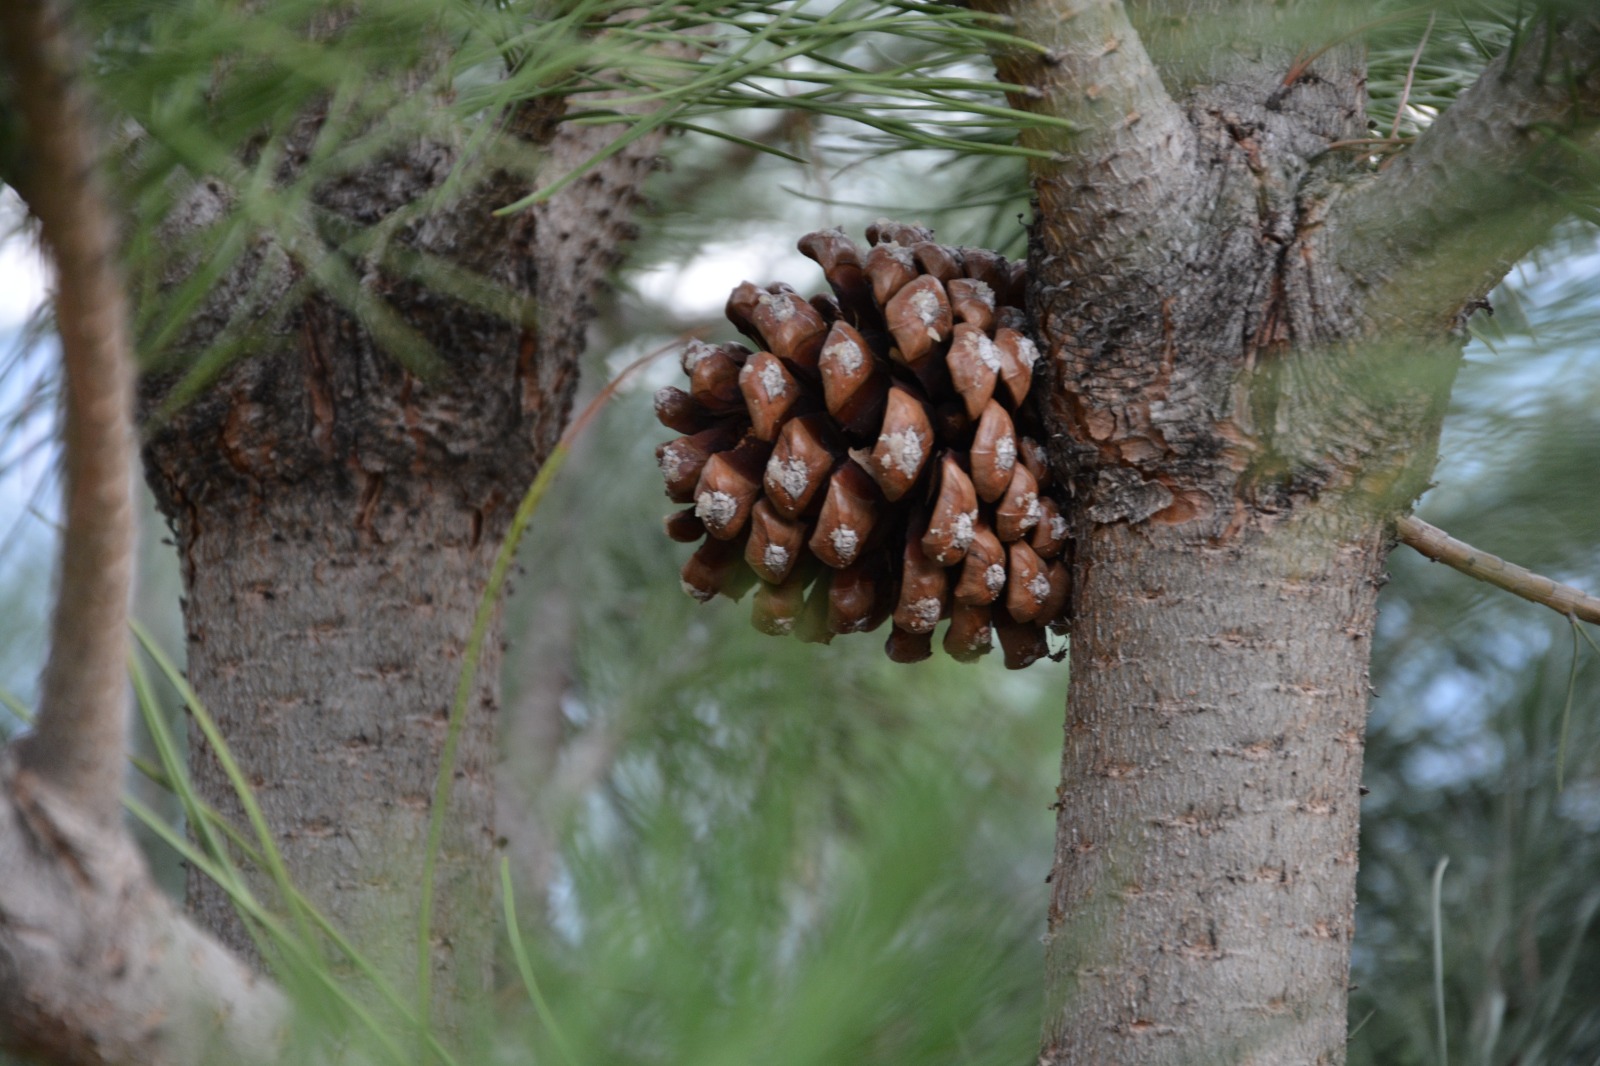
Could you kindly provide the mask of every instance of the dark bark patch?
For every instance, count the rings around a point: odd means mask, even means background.
[[[1173,493],[1159,482],[1143,480],[1134,470],[1119,467],[1103,469],[1099,472],[1088,514],[1092,521],[1101,524],[1122,521],[1133,523],[1141,522],[1172,505],[1174,501]]]
[[[311,437],[326,459],[332,459],[334,452],[334,435],[335,409],[331,386],[330,370],[323,348],[315,331],[307,321],[302,328],[302,338],[306,369],[305,387],[308,398],[311,417]]]

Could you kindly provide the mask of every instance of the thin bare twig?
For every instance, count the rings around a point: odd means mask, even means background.
[[[1545,606],[1564,616],[1600,625],[1600,599],[1476,548],[1413,516],[1405,516],[1396,521],[1396,529],[1401,541],[1431,560],[1443,563],[1463,573]]]
[[[1434,25],[1437,12],[1430,13],[1428,24],[1411,60],[1397,105],[1390,137],[1398,140],[1401,120],[1406,109],[1416,70]]]
[[[1362,154],[1371,155],[1383,153],[1396,153],[1408,147],[1415,141],[1414,137],[1397,138],[1384,137],[1380,138],[1354,138],[1329,142],[1324,151],[1351,150],[1360,150]]]

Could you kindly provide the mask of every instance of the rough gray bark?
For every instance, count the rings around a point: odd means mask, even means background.
[[[276,487],[234,509],[216,501],[178,525],[185,548],[189,675],[251,784],[295,883],[403,992],[414,988],[417,912],[428,820],[450,706],[473,614],[496,544],[481,532],[471,508],[446,485],[410,477],[374,499],[328,487],[321,493]],[[440,860],[434,948],[437,995],[458,1004],[482,997],[492,956],[495,926],[485,920],[494,885],[492,796],[498,652],[484,655],[459,753]],[[191,872],[188,903],[196,918],[250,958],[254,949],[227,895],[204,876]],[[191,736],[191,771],[200,793],[238,826],[248,823],[215,752],[195,730]],[[255,892],[279,913],[287,913],[264,870],[246,869]]]
[[[1047,954],[1048,1004],[1043,1061],[1048,1063],[1303,1064],[1342,1061],[1350,941],[1354,930],[1354,884],[1368,653],[1383,548],[1376,530],[1362,542],[1293,544],[1253,531],[1217,545],[1175,526],[1142,530],[1118,523],[1085,530],[1078,602],[1092,617],[1075,627]]]
[[[529,186],[504,173],[403,230],[406,245],[473,270],[500,286],[520,311],[496,316],[370,268],[391,309],[429,341],[446,366],[426,380],[403,370],[349,315],[318,296],[290,315],[269,348],[230,368],[222,380],[150,435],[146,460],[158,498],[174,525],[184,566],[190,677],[260,797],[297,884],[404,988],[410,987],[425,838],[451,701],[474,608],[512,510],[565,424],[592,299],[632,228],[628,219],[659,142],[647,137],[533,211],[498,219],[490,214]],[[438,917],[431,947],[439,1018],[452,1025],[462,1004],[482,1000],[493,954],[494,847],[492,777],[498,697],[498,622],[490,634],[461,742],[438,880]],[[458,161],[454,145],[423,141],[323,193],[324,207],[366,225],[431,194]],[[559,175],[606,142],[615,130],[552,128],[536,121],[548,175]],[[232,947],[250,952],[249,940],[216,885],[191,876],[190,904]],[[237,819],[240,807],[211,752],[196,738],[193,771],[207,800]],[[263,872],[254,881],[270,897]]]
[[[997,55],[1000,77],[1034,90],[1012,102],[1077,121],[1077,135],[1036,130],[1024,138],[1059,155],[1035,166],[1031,306],[1049,357],[1044,405],[1054,466],[1076,495],[1072,664],[1047,955],[1049,1002],[1041,1064],[1341,1064],[1354,901],[1356,821],[1373,605],[1392,521],[1425,486],[1462,339],[1458,325],[1514,258],[1544,235],[1558,212],[1526,213],[1510,238],[1480,198],[1457,209],[1437,182],[1481,163],[1505,189],[1527,181],[1535,120],[1583,133],[1594,118],[1595,23],[1582,16],[1559,31],[1552,50],[1528,43],[1516,64],[1495,70],[1414,149],[1416,161],[1381,174],[1328,144],[1365,135],[1364,65],[1358,49],[1340,45],[1297,68],[1318,47],[1237,35],[1180,54],[1169,31],[1226,16],[1230,28],[1263,24],[1271,6],[1247,0],[1062,0],[991,6],[1047,51]],[[1572,92],[1555,93],[1529,64],[1553,53]],[[1152,33],[1153,60],[1127,12]],[[1509,124],[1487,120],[1502,106],[1518,117]]]
[[[4,67],[18,102],[30,167],[19,180],[58,271],[55,307],[63,354],[66,491],[62,567],[37,729],[0,751],[0,1046],[62,1064],[264,1062],[274,1058],[289,1018],[284,998],[176,912],[154,883],[120,818],[126,708],[126,611],[134,550],[132,512],[132,365],[113,219],[98,185],[98,150],[88,105],[75,79],[80,60],[60,9],[50,2],[19,0],[0,9]]]

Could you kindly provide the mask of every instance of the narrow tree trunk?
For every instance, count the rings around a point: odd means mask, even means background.
[[[1323,545],[1290,531],[1218,544],[1183,527],[1100,526],[1079,542],[1077,611],[1083,622],[1075,628],[1049,932],[1049,1013],[1042,1062],[1114,1064],[1328,1064],[1343,1060],[1348,955],[1354,917],[1359,782],[1366,706],[1368,649],[1383,553],[1375,522],[1356,539]]]
[[[37,219],[57,275],[53,302],[62,357],[64,524],[49,656],[33,731],[0,748],[0,1049],[68,1066],[139,1062],[187,1066],[223,1060],[242,1066],[274,1059],[290,1019],[285,999],[174,909],[154,882],[123,820],[128,594],[136,555],[131,494],[133,369],[128,312],[114,214],[100,185],[101,147],[91,102],[78,76],[84,60],[67,8],[53,0],[14,0],[0,7],[0,62],[7,84],[7,121],[23,166],[9,175]]]

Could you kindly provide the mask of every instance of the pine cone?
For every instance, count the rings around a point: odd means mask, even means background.
[[[838,229],[807,234],[798,249],[820,264],[834,293],[806,299],[784,284],[738,286],[727,301],[727,317],[758,349],[691,342],[681,360],[690,388],[663,388],[654,398],[658,420],[683,435],[656,450],[671,500],[690,506],[667,517],[666,533],[682,543],[704,540],[682,570],[683,588],[702,602],[720,593],[737,599],[754,584],[753,624],[762,631],[818,642],[894,622],[885,650],[897,662],[928,658],[938,622],[950,619],[941,647],[960,661],[973,661],[1000,643],[1008,668],[1021,668],[1049,654],[1045,631],[1065,632],[1072,591],[1064,500],[1052,497],[1042,447],[1018,433],[1033,423],[1025,406],[1038,352],[1026,333],[1023,267],[982,249],[943,247],[922,227],[882,221],[868,228],[866,253]]]

